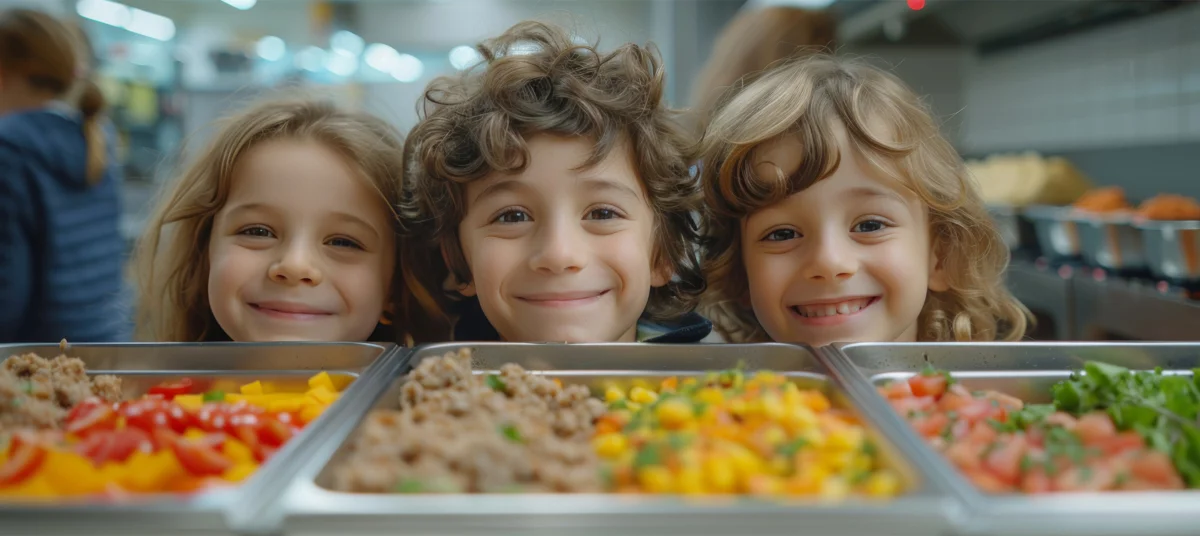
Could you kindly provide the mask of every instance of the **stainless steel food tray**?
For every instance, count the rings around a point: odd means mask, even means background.
[[[0,533],[162,534],[169,533],[206,534],[229,534],[234,532],[226,519],[242,502],[247,489],[253,486],[263,492],[264,483],[279,479],[271,474],[287,472],[287,465],[304,444],[314,438],[340,406],[351,401],[359,389],[369,387],[364,381],[392,364],[396,347],[391,344],[343,343],[179,343],[175,344],[87,344],[70,346],[65,353],[84,362],[90,374],[113,374],[121,377],[127,397],[140,395],[157,383],[179,377],[244,380],[251,378],[284,382],[301,382],[316,371],[323,370],[358,377],[346,390],[339,401],[283,448],[241,486],[196,494],[185,498],[169,495],[148,495],[131,502],[111,503],[89,502],[0,502]],[[0,361],[16,354],[33,352],[49,359],[63,353],[57,345],[0,345]]]
[[[928,364],[949,371],[970,389],[994,389],[1036,404],[1050,402],[1050,386],[1082,368],[1086,361],[1100,361],[1133,369],[1148,370],[1157,367],[1182,373],[1200,365],[1200,343],[988,343],[900,344],[861,343],[837,344],[821,350],[825,359],[848,378],[859,377],[852,389],[873,395],[870,405],[887,409],[887,420],[905,424],[875,392],[875,384],[916,374]],[[980,492],[932,449],[924,448],[922,462],[939,465],[942,473],[952,474],[951,488],[962,491],[969,514],[959,529],[963,534],[1008,535],[1052,534],[1065,536],[1074,535],[1196,535],[1200,529],[1200,492],[1074,493],[1045,496],[989,495]],[[904,434],[920,442],[917,434],[905,425]]]
[[[321,485],[365,414],[375,408],[397,408],[404,374],[423,359],[467,347],[475,349],[473,367],[478,371],[492,371],[509,362],[572,383],[596,386],[611,378],[694,376],[744,363],[747,370],[768,369],[784,373],[804,385],[826,389],[834,403],[858,409],[858,401],[845,396],[810,349],[786,345],[661,345],[637,344],[545,345],[489,343],[433,345],[417,349],[394,373],[396,378],[374,397],[359,397],[356,408],[345,407],[341,418],[322,431],[323,445],[312,449],[305,463],[296,465],[294,482],[279,501],[250,516],[265,529],[281,524],[286,534],[564,534],[657,534],[736,534],[751,530],[759,533],[814,534],[945,534],[958,503],[931,482],[926,469],[912,462],[906,451],[914,447],[898,445],[868,423],[868,429],[882,452],[909,482],[911,493],[889,502],[854,501],[835,505],[819,505],[812,501],[782,504],[727,497],[698,503],[668,496],[598,494],[410,495],[355,494],[331,491]]]

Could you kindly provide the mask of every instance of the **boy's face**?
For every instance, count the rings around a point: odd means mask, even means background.
[[[593,143],[587,138],[562,138],[544,135],[528,139],[529,161],[525,171],[514,175],[494,174],[466,185],[466,213],[459,227],[460,243],[473,278],[462,294],[479,298],[483,312],[504,340],[515,342],[634,342],[637,323],[648,301],[650,288],[668,283],[670,273],[652,266],[654,242],[654,214],[639,181],[626,146],[619,146],[593,168],[577,170],[588,159]]]
[[[742,223],[743,259],[749,282],[751,304],[759,322],[774,341],[823,345],[835,342],[916,341],[919,316],[929,290],[947,289],[931,245],[927,210],[918,198],[891,179],[881,176],[849,145],[843,133],[839,136],[840,164],[837,172],[779,203],[756,212]],[[797,169],[802,152],[799,138],[787,136],[763,147],[755,167],[758,174],[776,174],[775,166],[789,175]]]

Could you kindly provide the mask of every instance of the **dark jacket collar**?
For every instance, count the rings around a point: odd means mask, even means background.
[[[660,333],[641,341],[649,343],[698,343],[712,332],[712,322],[695,312],[689,312],[670,322],[652,323],[645,319],[639,322],[639,333],[644,331]],[[454,341],[500,341],[499,334],[486,318],[477,299],[470,299],[461,303],[461,314],[454,327],[453,335]]]

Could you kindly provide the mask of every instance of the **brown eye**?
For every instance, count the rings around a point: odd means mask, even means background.
[[[254,226],[240,230],[238,234],[246,236],[265,238],[271,238],[275,236],[268,228],[260,226]]]
[[[888,226],[879,220],[867,220],[857,224],[852,228],[852,232],[861,233],[868,233],[881,231]]]
[[[794,239],[799,237],[799,235],[795,230],[789,229],[778,229],[773,231],[764,237],[763,241],[785,241]]]
[[[499,215],[494,221],[498,223],[506,223],[510,224],[531,221],[532,219],[526,212],[519,210],[509,210]]]

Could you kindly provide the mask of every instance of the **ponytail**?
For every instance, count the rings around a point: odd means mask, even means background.
[[[83,134],[85,139],[87,160],[86,177],[89,184],[96,184],[103,178],[107,167],[107,146],[104,128],[99,116],[106,106],[104,96],[97,84],[91,79],[82,79],[79,83],[81,87],[78,96],[77,106],[82,115],[83,123]]]

